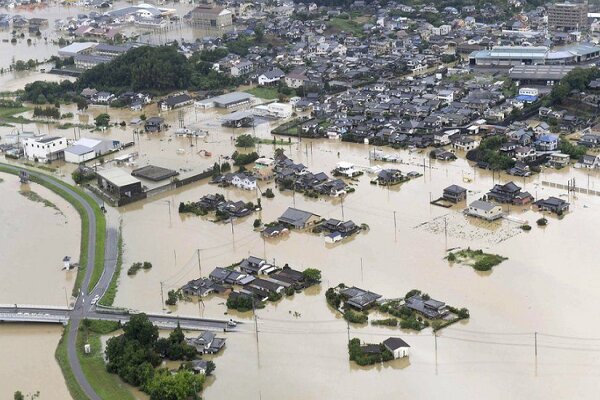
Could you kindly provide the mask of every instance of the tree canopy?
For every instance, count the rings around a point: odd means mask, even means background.
[[[98,89],[113,90],[124,88],[135,90],[155,90],[162,91],[169,90],[184,89],[188,87],[191,79],[191,72],[186,57],[177,52],[177,48],[173,46],[162,46],[158,47],[143,46],[135,48],[107,63],[100,64],[82,74],[78,81],[79,87],[94,87]]]

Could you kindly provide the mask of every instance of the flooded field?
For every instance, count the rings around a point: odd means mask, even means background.
[[[63,330],[62,326],[56,326],[25,324],[0,326],[0,375],[1,379],[0,390],[0,399],[12,399],[15,391],[20,390],[24,395],[28,395],[40,392],[39,399],[50,400],[62,400],[70,398],[66,385],[59,367],[54,357],[55,350]]]
[[[74,208],[60,197],[42,186],[35,184],[21,185],[17,176],[0,173],[0,197],[1,201],[0,218],[2,225],[0,232],[0,304],[26,304],[66,306],[65,292],[70,296],[76,274],[75,270],[63,271],[63,256],[71,256],[75,263],[79,259],[80,224],[79,216]]]

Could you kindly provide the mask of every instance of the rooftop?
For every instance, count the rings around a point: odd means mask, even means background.
[[[96,172],[99,176],[117,186],[121,187],[133,184],[140,183],[140,181],[132,176],[126,171],[122,169],[118,168],[114,168],[106,170]]]

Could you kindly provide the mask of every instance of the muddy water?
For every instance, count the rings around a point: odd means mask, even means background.
[[[233,200],[256,201],[256,194],[236,189],[222,189],[202,183],[122,208],[126,266],[136,261],[150,260],[155,267],[130,278],[123,272],[116,303],[142,310],[161,311],[161,281],[165,292],[212,270],[216,266],[225,266],[251,254],[298,268],[317,267],[323,271],[323,286],[258,311],[258,346],[251,314],[233,315],[245,321],[242,333],[229,336],[226,352],[215,360],[218,369],[216,379],[206,390],[206,398],[220,398],[234,393],[252,398],[302,397],[311,398],[359,397],[403,393],[431,399],[443,391],[459,398],[485,395],[489,398],[524,397],[540,398],[555,395],[591,398],[599,365],[587,348],[598,349],[598,343],[538,335],[538,359],[535,365],[533,332],[571,336],[592,336],[597,324],[586,317],[595,313],[599,273],[594,268],[594,226],[587,221],[596,219],[600,198],[583,195],[570,196],[571,212],[561,220],[551,217],[548,227],[538,228],[534,223],[542,214],[526,208],[505,208],[508,213],[532,224],[533,231],[522,232],[495,224],[466,220],[460,213],[465,204],[448,209],[429,205],[429,200],[440,196],[443,188],[455,182],[470,189],[469,202],[482,196],[500,177],[471,168],[465,160],[422,166],[425,153],[398,152],[405,163],[387,165],[405,171],[421,171],[424,176],[390,189],[370,185],[368,176],[359,177],[355,183],[357,190],[343,201],[344,218],[368,224],[371,230],[335,247],[325,244],[322,237],[295,231],[286,239],[263,241],[251,226],[256,216],[267,222],[274,220],[290,205],[327,217],[342,218],[341,200],[316,200],[277,191],[275,199],[262,199],[263,211],[231,225],[211,223],[208,218],[177,215],[178,202],[196,200],[204,194],[218,192]],[[383,367],[358,368],[347,363],[347,325],[325,305],[323,291],[339,282],[364,287],[388,297],[397,297],[416,287],[452,305],[469,307],[472,320],[444,330],[438,339],[437,370],[433,335],[429,330],[416,334],[394,329],[350,326],[350,336],[376,343],[393,334],[402,336],[412,345],[410,362],[397,361]],[[321,140],[286,147],[289,155],[314,171],[330,171],[340,159],[364,166],[370,165],[367,146]],[[510,258],[490,273],[478,273],[468,266],[450,265],[443,259],[446,249],[460,246],[485,249]],[[587,172],[572,169],[560,171],[546,170],[542,175],[516,182],[537,197],[564,196],[565,192],[542,186],[541,181],[565,182],[575,175],[579,186],[587,187]],[[200,302],[181,303],[167,311],[179,314],[226,318],[225,299],[214,295]],[[449,237],[416,226],[447,216]],[[489,231],[512,230],[503,241],[489,240]],[[566,385],[555,378],[564,373],[578,382],[578,386]],[[206,144],[211,151],[229,146],[228,141]],[[597,174],[591,174],[589,183],[592,190],[600,185]],[[270,155],[273,147],[262,145],[261,154]],[[215,135],[228,136],[227,131],[219,130]],[[424,376],[431,382],[427,385],[420,384]],[[261,190],[274,185],[262,183]]]
[[[75,270],[67,271],[62,270],[64,256],[69,255],[77,263],[79,256],[80,220],[76,211],[71,205],[54,193],[37,184],[21,185],[15,175],[0,174],[3,180],[0,184],[0,196],[2,203],[0,210],[0,219],[3,223],[0,236],[0,304],[32,304],[66,306],[65,291],[70,296],[76,274]],[[29,199],[20,194],[19,190],[32,191],[54,204],[56,208]]]
[[[421,177],[390,189],[369,185],[370,176],[362,176],[352,183],[358,189],[343,200],[344,218],[368,224],[371,229],[342,244],[326,245],[322,237],[294,231],[285,239],[263,241],[251,226],[256,216],[266,222],[274,220],[290,205],[328,217],[342,218],[342,205],[339,199],[316,200],[275,190],[275,199],[262,198],[263,211],[231,225],[213,223],[207,218],[177,214],[178,202],[196,200],[206,193],[222,192],[230,200],[256,201],[256,192],[217,188],[204,182],[121,208],[125,246],[124,267],[115,304],[147,311],[162,312],[161,281],[165,293],[202,274],[206,276],[214,267],[228,265],[252,254],[299,268],[315,267],[323,270],[323,285],[258,311],[258,346],[251,314],[231,314],[244,322],[239,333],[229,335],[226,351],[215,358],[218,373],[205,392],[205,398],[312,398],[363,397],[404,394],[436,399],[442,391],[454,398],[470,398],[484,394],[487,398],[569,396],[592,399],[599,367],[595,355],[599,342],[541,336],[542,333],[578,337],[593,336],[598,327],[594,319],[599,275],[595,268],[593,220],[597,219],[600,198],[584,195],[570,196],[571,212],[560,220],[551,216],[549,226],[539,229],[534,222],[542,215],[527,208],[505,208],[511,215],[529,222],[534,228],[529,232],[514,231],[507,220],[497,225],[465,219],[460,213],[465,204],[448,209],[429,205],[430,199],[439,197],[444,187],[454,183],[469,188],[469,202],[480,197],[496,182],[513,179],[475,170],[464,160],[448,163],[423,161],[427,154],[397,151],[404,163],[378,165],[425,173]],[[410,361],[396,361],[383,367],[359,368],[347,363],[347,324],[325,304],[323,290],[341,282],[370,289],[387,297],[397,297],[416,287],[452,305],[470,308],[472,319],[447,329],[438,336],[437,369],[434,338],[429,330],[416,334],[396,329],[350,326],[350,336],[377,343],[391,335],[400,335],[412,345]],[[142,154],[137,165],[151,163],[167,167],[203,169],[232,152],[231,135],[252,133],[252,129],[227,130],[218,126],[216,111],[204,113],[186,109],[184,123],[210,130],[210,136],[191,147],[189,139],[174,138],[171,131],[157,135],[141,135],[134,149]],[[362,166],[375,165],[368,160],[369,146],[322,140],[284,146],[288,155],[315,171],[329,172],[341,159]],[[490,273],[477,273],[470,267],[445,262],[445,249],[459,246],[485,249],[510,258]],[[542,180],[563,183],[575,176],[579,186],[588,187],[588,171],[569,169],[560,171],[546,170],[536,177],[515,181],[536,197],[565,196],[563,191],[542,186]],[[181,303],[167,312],[227,319],[225,299],[214,295],[199,302]],[[155,267],[131,277],[125,274],[131,262],[150,260]],[[132,128],[115,128],[93,135],[124,140],[132,134]],[[422,224],[448,218],[448,238],[438,229],[424,229]],[[260,124],[254,132],[260,137],[269,138],[269,124]],[[111,111],[114,120],[133,118],[137,113]],[[589,188],[600,188],[597,172],[589,174]],[[170,124],[177,126],[178,112],[164,113]],[[534,355],[534,331],[539,332],[537,366]],[[272,155],[272,146],[260,145],[260,154]],[[210,158],[195,154],[200,147],[213,153]],[[513,232],[498,241],[496,232]],[[71,166],[60,166],[61,173],[67,173]],[[557,378],[565,375],[575,386]],[[103,110],[97,107],[87,113],[93,115]],[[261,190],[274,185],[261,183]],[[176,154],[183,147],[186,154]]]
[[[453,183],[469,188],[469,202],[482,196],[495,182],[513,180],[473,169],[464,159],[451,163],[432,162],[431,168],[422,166],[427,153],[397,152],[405,163],[387,166],[424,173],[422,177],[389,189],[370,185],[368,176],[357,178],[356,192],[347,196],[342,205],[340,200],[316,200],[277,191],[275,199],[262,199],[263,209],[258,217],[267,222],[274,220],[290,205],[328,217],[343,218],[370,225],[370,230],[342,244],[326,245],[322,237],[294,231],[286,239],[263,241],[252,228],[253,216],[228,224],[214,224],[206,218],[177,215],[178,202],[195,200],[207,193],[222,192],[230,200],[256,201],[256,194],[235,189],[220,189],[201,182],[171,193],[121,208],[125,246],[124,267],[115,304],[141,310],[162,312],[161,281],[165,292],[251,254],[301,269],[313,266],[323,271],[323,285],[259,310],[256,328],[250,313],[226,315],[225,299],[214,295],[199,302],[181,303],[166,312],[220,318],[232,317],[245,321],[237,334],[229,334],[225,353],[215,357],[217,375],[204,391],[206,399],[226,398],[369,398],[380,396],[438,398],[443,394],[451,398],[595,398],[600,365],[597,359],[600,340],[580,340],[576,337],[595,337],[600,325],[595,319],[600,274],[595,266],[596,231],[594,221],[599,219],[600,198],[583,195],[570,196],[571,212],[560,220],[552,216],[546,228],[538,228],[534,222],[542,215],[527,208],[505,208],[511,215],[527,221],[534,227],[530,232],[515,231],[507,221],[495,225],[466,219],[459,213],[465,204],[446,209],[430,205],[429,201],[440,196],[443,188]],[[403,337],[411,346],[410,360],[395,361],[380,367],[360,368],[348,363],[346,346],[348,334],[347,324],[326,305],[323,294],[326,288],[342,282],[368,289],[389,297],[398,297],[416,287],[452,305],[470,308],[472,319],[443,330],[437,338],[437,357],[434,337],[429,329],[417,334],[396,329],[350,326],[350,336],[376,343],[394,334]],[[172,130],[158,135],[140,135],[131,151],[139,152],[138,166],[150,163],[180,170],[201,170],[233,152],[231,136],[253,131],[222,129],[215,120],[219,112],[196,112],[190,108],[184,110],[185,125],[210,130],[210,136],[197,142],[173,137]],[[287,154],[313,171],[330,171],[338,161],[349,161],[362,166],[372,165],[368,159],[369,146],[326,141],[304,141],[285,146]],[[536,177],[515,181],[536,197],[563,196],[567,193],[541,185],[542,180],[563,183],[575,176],[578,186],[600,189],[599,174],[571,169],[560,171],[546,170]],[[450,265],[443,259],[446,248],[463,247],[482,248],[509,258],[489,273],[477,273],[469,266]],[[133,140],[133,126],[98,132],[81,131],[84,136]],[[126,275],[128,264],[148,259],[155,267],[132,278]],[[61,286],[45,284],[46,295],[38,301],[61,304]],[[106,108],[93,106],[85,113],[75,115],[73,122],[87,123]],[[74,132],[40,124],[32,124],[26,128],[69,136]],[[141,113],[109,110],[114,121],[128,121]],[[12,361],[8,367],[0,365],[10,377],[24,363]],[[269,138],[269,124],[260,124],[254,132],[260,137]],[[24,292],[9,285],[0,294],[11,293],[3,303]],[[178,126],[178,111],[162,114],[172,126]],[[73,166],[59,164],[59,174],[67,176]],[[31,381],[44,383],[45,373],[33,373]],[[259,153],[271,156],[272,146],[260,145]],[[438,222],[445,217],[448,224],[447,239]],[[46,343],[43,351],[52,354],[56,343]],[[154,105],[143,112],[148,116],[159,114]],[[212,152],[211,158],[196,154],[201,148]],[[2,211],[10,193],[2,193]],[[18,276],[37,276],[38,269]],[[536,330],[538,345],[537,360],[534,347]],[[9,262],[23,259],[22,251]],[[60,378],[50,386],[63,387]],[[0,191],[5,191],[8,180],[0,184]],[[1,220],[14,221],[7,212]],[[274,185],[261,183],[261,190]]]
[[[57,400],[69,399],[70,396],[59,368],[54,358],[54,353],[62,332],[63,327],[57,326],[21,324],[17,325],[5,325],[0,328],[0,373],[2,384],[0,384],[0,399],[12,399],[15,391],[19,390],[25,395],[40,392],[40,399]]]

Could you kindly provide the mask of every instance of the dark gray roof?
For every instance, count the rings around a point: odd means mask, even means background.
[[[403,339],[395,337],[391,337],[387,339],[382,343],[388,350],[393,351],[399,348],[404,347],[411,347]]]

